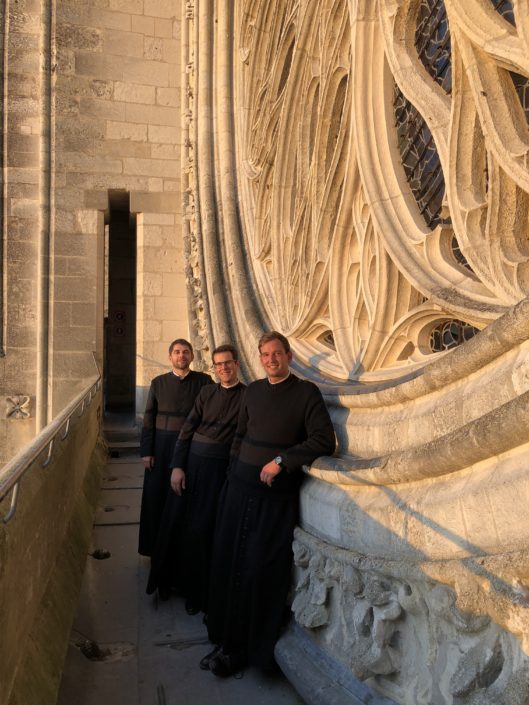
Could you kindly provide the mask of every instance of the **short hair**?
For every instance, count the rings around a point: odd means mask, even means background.
[[[290,344],[288,340],[284,335],[277,331],[273,330],[262,335],[258,342],[258,349],[260,354],[263,345],[274,340],[278,340],[282,345],[286,353],[289,353],[291,349]]]
[[[177,345],[181,345],[187,347],[193,354],[193,348],[190,342],[185,339],[181,338],[172,341],[169,347],[169,354],[170,356],[173,350],[173,348]]]
[[[238,351],[233,345],[229,344],[224,344],[215,348],[212,353],[212,360],[213,364],[215,361],[214,359],[216,354],[223,353],[227,352],[232,354],[234,360],[238,362]]]

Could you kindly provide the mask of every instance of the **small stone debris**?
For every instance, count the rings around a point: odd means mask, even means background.
[[[111,552],[105,549],[97,548],[92,552],[88,554],[95,559],[99,560],[103,560],[107,559],[111,557]]]
[[[88,660],[96,662],[109,662],[124,661],[133,657],[136,652],[136,645],[126,642],[119,642],[101,645],[97,641],[87,638],[83,638],[74,642],[75,647],[79,649],[80,651]]]

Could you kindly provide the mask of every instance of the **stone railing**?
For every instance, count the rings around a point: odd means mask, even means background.
[[[28,705],[55,701],[70,630],[92,529],[93,513],[100,482],[100,472],[103,462],[102,447],[98,445],[102,406],[101,378],[97,376],[91,379],[87,387],[24,449],[0,470],[0,612],[1,629],[0,662],[0,705],[23,702]]]

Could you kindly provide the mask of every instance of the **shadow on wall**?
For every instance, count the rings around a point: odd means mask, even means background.
[[[483,548],[422,513],[392,487],[348,487],[325,484],[311,477],[303,487],[301,501],[301,528],[297,529],[294,544],[296,583],[292,607],[297,623],[306,629],[304,635],[295,626],[278,644],[278,659],[288,674],[296,643],[310,660],[312,675],[306,677],[315,693],[314,675],[319,663],[322,679],[332,691],[337,682],[351,694],[351,702],[378,702],[376,693],[402,705],[526,705],[529,701],[529,586],[529,564],[526,550],[489,555]],[[434,561],[414,544],[421,530],[420,545],[442,539],[467,557]],[[370,507],[387,507],[389,525],[394,512],[400,513],[405,533],[400,535],[370,515]],[[305,693],[308,703],[315,702],[312,694]],[[362,502],[355,500],[362,493]],[[297,673],[306,671],[298,666]]]

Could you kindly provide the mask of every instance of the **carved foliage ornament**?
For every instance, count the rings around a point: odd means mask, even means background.
[[[271,323],[293,338],[299,358],[330,375],[354,378],[397,376],[441,353],[434,332],[454,323],[465,328],[459,344],[529,293],[529,1],[435,0],[235,0],[235,113],[242,223],[262,308]]]
[[[327,546],[308,537],[298,530],[294,546],[294,558],[297,571],[296,591],[292,607],[297,622],[311,631],[317,642],[338,660],[347,664],[357,678],[368,681],[384,695],[407,705],[426,703],[430,705],[476,705],[481,702],[502,705],[523,705],[529,695],[527,681],[529,662],[513,636],[504,632],[485,615],[462,612],[457,608],[455,592],[450,588],[417,575],[406,577],[392,575],[390,565],[386,571],[381,565],[369,567],[366,561]]]

